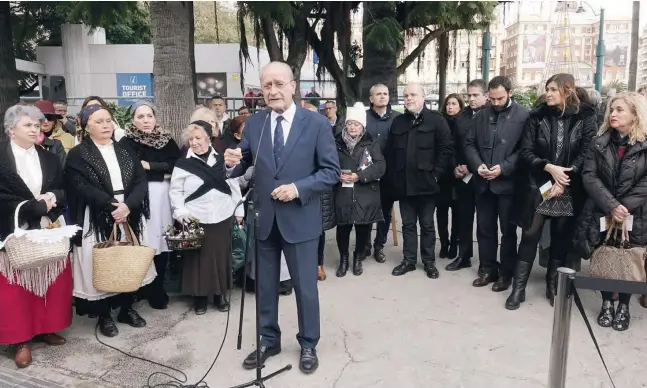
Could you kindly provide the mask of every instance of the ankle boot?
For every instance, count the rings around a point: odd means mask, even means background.
[[[562,265],[560,261],[553,260],[549,260],[547,267],[546,282],[546,296],[551,306],[554,306],[554,299],[557,292],[557,269]]]
[[[360,276],[363,272],[363,266],[362,261],[363,261],[365,257],[362,253],[357,253],[356,251],[353,256],[353,275],[358,276]]]
[[[339,266],[336,272],[336,276],[339,277],[343,277],[346,275],[349,265],[349,255],[347,254],[341,254],[340,257],[340,261]]]
[[[505,304],[506,309],[511,310],[515,310],[519,308],[521,303],[525,302],[525,291],[528,280],[533,264],[523,261],[519,261],[516,267],[513,280],[512,291]]]

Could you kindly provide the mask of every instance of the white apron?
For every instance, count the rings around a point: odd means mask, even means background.
[[[73,276],[74,284],[72,296],[91,301],[104,299],[119,294],[117,293],[107,293],[95,289],[92,280],[93,266],[92,255],[93,247],[96,243],[94,232],[87,236],[86,235],[89,229],[90,222],[89,207],[86,208],[84,220],[82,247],[74,246],[73,251]],[[149,284],[154,280],[157,275],[155,268],[154,262],[152,262],[141,286]],[[147,236],[146,221],[144,218],[144,230],[140,231],[143,237],[139,243],[147,247]],[[120,225],[122,241],[126,241],[125,232]],[[120,202],[124,200],[124,195],[116,195],[115,198]]]
[[[165,179],[163,182],[148,182],[149,191],[150,217],[146,225],[148,246],[156,250],[156,255],[170,251],[164,238],[164,232],[169,225],[173,225],[169,192],[170,181]]]

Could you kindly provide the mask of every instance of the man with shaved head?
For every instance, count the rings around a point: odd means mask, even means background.
[[[259,361],[254,351],[243,362],[243,368],[253,369],[281,351],[281,332],[278,322],[278,304],[281,251],[284,254],[294,286],[297,305],[299,328],[297,339],[301,347],[300,370],[308,375],[318,368],[318,357],[315,349],[320,337],[320,320],[317,281],[319,236],[322,232],[321,193],[340,181],[341,174],[336,146],[330,126],[324,116],[295,105],[293,98],[297,87],[290,67],[284,63],[272,62],[263,68],[260,76],[264,100],[269,109],[250,116],[246,121],[240,148],[225,150],[224,158],[230,177],[240,176],[254,163],[254,172],[252,197],[260,214],[257,239],[259,254],[256,263],[260,275],[257,281],[259,293],[261,337]]]
[[[424,93],[420,84],[410,83],[404,89],[405,114],[397,116],[393,121],[385,149],[385,157],[387,165],[386,179],[391,187],[392,198],[399,201],[401,215],[403,226],[403,262],[392,271],[393,276],[400,276],[416,269],[418,245],[417,223],[420,222],[420,255],[427,276],[432,279],[439,278],[439,273],[435,265],[435,234],[434,217],[436,197],[440,190],[437,179],[452,169],[454,164],[453,138],[446,120],[437,112],[429,110],[424,103]]]

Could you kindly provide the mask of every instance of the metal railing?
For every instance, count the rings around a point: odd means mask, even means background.
[[[572,306],[576,289],[582,289],[640,295],[647,294],[647,283],[596,278],[583,275],[569,268],[558,268],[558,287],[554,305],[554,315],[549,366],[548,388],[566,388],[566,382]]]

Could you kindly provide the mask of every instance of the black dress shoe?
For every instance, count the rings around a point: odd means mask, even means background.
[[[424,265],[424,269],[428,278],[435,279],[439,278],[439,272],[436,267],[434,263],[429,263],[431,264],[426,264]]]
[[[194,306],[195,314],[197,315],[201,315],[205,314],[207,310],[207,306],[208,302],[207,297],[201,296],[198,296],[194,297]]]
[[[394,276],[401,276],[409,272],[416,270],[416,265],[405,262],[403,262],[397,266],[393,269],[392,274]]]
[[[499,277],[499,279],[494,283],[492,287],[492,291],[497,292],[501,292],[506,290],[511,286],[512,280],[510,277]]]
[[[293,288],[293,283],[291,280],[287,280],[279,283],[279,294],[284,296],[288,296],[292,294]]]
[[[302,348],[301,351],[299,366],[299,369],[305,374],[310,374],[316,371],[318,367],[318,359],[315,348]]]
[[[281,347],[277,346],[273,347],[261,346],[260,349],[260,355],[261,365],[264,365],[265,361],[269,358],[278,355],[281,351]],[[250,370],[256,368],[257,364],[256,351],[254,351],[248,355],[243,362],[243,368]]]
[[[611,300],[606,300],[602,302],[602,307],[597,319],[598,324],[602,327],[610,327],[613,325],[615,316],[614,302]]]
[[[619,303],[613,322],[613,329],[617,331],[624,331],[628,329],[630,324],[630,319],[629,306],[623,303]]]
[[[498,280],[498,276],[492,275],[485,273],[484,276],[480,276],[475,280],[474,280],[472,285],[475,287],[482,287],[486,286],[491,283],[495,282]]]
[[[214,298],[214,304],[217,310],[223,312],[229,311],[230,305],[230,303],[229,303],[224,295],[215,295]]]
[[[386,256],[384,253],[384,248],[375,248],[374,251],[374,257],[377,263],[384,263],[386,260]]]
[[[466,258],[458,257],[453,261],[445,267],[445,270],[450,271],[457,271],[461,269],[468,268],[472,266],[470,258],[464,259]]]
[[[146,321],[131,307],[127,309],[122,308],[119,313],[117,317],[118,322],[127,324],[133,327],[138,328],[142,328],[146,326]]]
[[[98,320],[99,330],[101,334],[107,337],[116,337],[119,333],[118,329],[114,321],[110,315],[105,316],[100,316]]]

